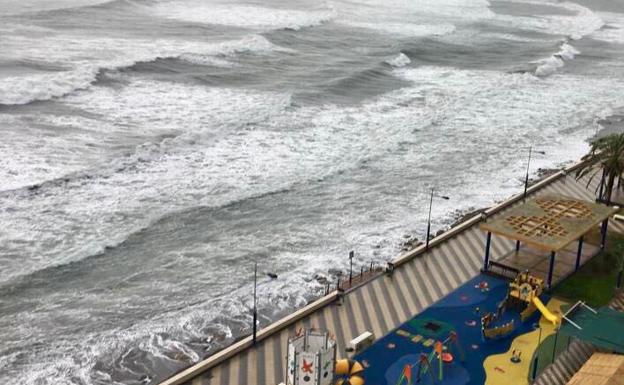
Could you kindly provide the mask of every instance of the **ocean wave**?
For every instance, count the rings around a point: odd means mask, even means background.
[[[211,24],[254,29],[265,31],[283,29],[298,30],[302,28],[317,26],[332,20],[336,17],[336,12],[333,8],[326,6],[322,8],[306,10],[285,9],[233,4],[224,5],[206,4],[200,2],[190,3],[167,2],[158,4],[151,9],[154,14],[166,18],[206,24]]]
[[[51,266],[63,265],[97,254],[124,241],[128,234],[138,231],[164,214],[158,206],[144,212],[139,207],[155,203],[153,199],[166,191],[150,191],[152,185],[177,189],[174,179],[191,181],[197,179],[188,175],[198,165],[208,159],[228,177],[223,160],[233,156],[210,148],[218,141],[237,147],[238,136],[229,137],[233,130],[249,124],[257,124],[290,106],[290,95],[265,92],[256,92],[143,80],[127,81],[126,87],[100,87],[78,92],[65,98],[67,107],[80,109],[85,115],[105,117],[106,125],[103,130],[115,123],[115,127],[125,127],[126,131],[115,132],[121,144],[137,142],[135,128],[140,129],[143,140],[128,154],[86,165],[86,170],[66,174],[46,182],[39,182],[0,193],[0,199],[25,214],[23,203],[31,202],[31,209],[42,210],[38,215],[61,228],[70,225],[76,229],[81,228],[82,236],[59,244],[49,239],[55,245],[47,247],[44,253],[51,258],[34,258],[31,263],[3,265],[2,279],[9,279]],[[192,183],[169,203],[174,211],[196,204],[221,205],[233,198],[219,191],[222,185],[206,176],[206,180],[212,187]],[[6,250],[17,247],[21,241],[33,236],[29,229],[15,223],[1,232]],[[51,142],[39,140],[37,146],[57,155],[53,163],[73,163],[73,154],[64,154],[52,137]],[[116,200],[117,191],[134,191],[140,184],[147,190],[122,204]],[[87,207],[98,212],[106,207],[107,213],[99,218],[73,216]],[[193,195],[206,187],[221,199],[214,201],[209,193],[201,202]],[[92,141],[100,136],[82,131],[76,138],[78,149],[83,140]],[[64,206],[67,211],[55,214],[44,208]],[[153,179],[157,174],[171,175],[170,181]],[[10,171],[14,168],[21,173],[20,164],[6,163]],[[111,221],[121,220],[125,225],[109,227]],[[264,192],[251,187],[247,194],[252,195]],[[65,201],[66,194],[70,194],[75,202]],[[20,221],[20,214],[14,212],[13,219]],[[81,237],[91,238],[88,243],[82,243]],[[46,173],[33,175],[42,178],[50,175]],[[116,180],[115,185],[108,185],[111,180]],[[21,220],[29,221],[27,214]],[[199,158],[198,147],[203,149]],[[126,213],[118,216],[120,209]]]
[[[398,68],[403,67],[411,63],[411,61],[408,56],[403,53],[399,53],[398,55],[391,59],[386,60],[385,62],[390,65]]]
[[[488,0],[421,0],[417,2],[419,10],[427,14],[437,15],[446,17],[450,17],[460,19],[467,19],[471,20],[480,19],[488,19],[494,17],[494,13],[489,9],[490,3]]]
[[[617,44],[624,44],[624,14],[618,13],[609,13],[603,12],[598,15],[605,21],[605,25],[601,28],[590,35],[591,38],[594,39]]]
[[[569,61],[574,59],[576,55],[581,53],[574,47],[568,43],[563,43],[560,47],[560,49],[557,53],[546,59],[540,61],[536,63],[538,65],[535,71],[535,75],[539,77],[545,77],[551,75],[564,66],[566,61]]]
[[[345,21],[341,21],[340,24],[348,25],[353,27],[369,29],[393,35],[397,37],[414,37],[437,36],[446,35],[455,31],[456,27],[453,25],[448,23],[432,24],[417,24],[407,23],[385,22],[367,22]]]
[[[266,252],[272,259],[262,265],[279,268],[280,280],[260,282],[259,293],[262,320],[274,319],[273,310],[300,307],[319,285],[308,276],[330,266],[348,267],[348,258],[336,258],[353,243],[362,254],[360,262],[395,254],[394,243],[405,230],[426,227],[426,212],[413,201],[421,185],[437,182],[454,200],[436,205],[434,218],[460,204],[484,206],[522,187],[513,175],[523,175],[527,138],[541,137],[549,159],[536,159],[536,167],[581,155],[587,148],[579,144],[593,129],[589,124],[596,109],[616,103],[623,86],[617,79],[552,79],[541,81],[530,75],[509,75],[494,71],[472,71],[435,67],[401,68],[392,71],[414,84],[354,106],[329,105],[280,109],[263,120],[211,142],[200,141],[186,150],[164,146],[159,156],[145,148],[146,160],[115,174],[78,181],[57,191],[44,191],[36,196],[3,196],[2,206],[12,208],[0,214],[8,243],[17,238],[13,251],[24,257],[14,263],[47,263],[39,257],[77,256],[81,250],[70,243],[92,244],[129,234],[132,222],[146,221],[145,216],[205,205],[289,185],[295,180],[317,180],[330,173],[343,177],[320,186],[313,181],[285,199],[269,199],[261,205],[249,204],[214,215],[178,216],[159,222],[145,238],[137,238],[136,249],[117,254],[118,262],[102,264],[113,270],[88,270],[71,280],[62,291],[48,290],[43,294],[63,296],[66,302],[79,298],[85,310],[97,299],[101,312],[73,314],[53,301],[54,310],[15,314],[16,324],[28,325],[28,340],[50,324],[78,320],[85,323],[79,334],[74,328],[59,338],[51,333],[40,333],[48,339],[27,371],[28,381],[16,376],[18,384],[61,382],[80,376],[88,385],[96,374],[108,384],[124,376],[140,381],[147,372],[151,379],[158,368],[175,372],[174,361],[186,366],[210,348],[249,331],[249,252]],[[185,122],[188,129],[200,129],[214,120],[239,97],[192,93],[207,91],[164,83],[121,90],[116,90],[81,91],[79,103],[90,111],[115,111],[120,125],[145,129],[169,115],[167,125]],[[241,104],[227,115],[238,116],[239,125],[260,113],[255,108],[277,104],[262,94]],[[160,271],[165,279],[130,277],[119,283],[115,265],[125,273],[150,274]],[[376,163],[342,175],[339,171],[374,155],[380,156]],[[26,347],[20,351],[22,362],[36,355]],[[576,134],[561,135],[561,129],[579,127]],[[495,187],[483,194],[483,180]],[[455,172],[440,172],[439,166],[446,164]],[[373,249],[373,243],[385,239],[385,246]],[[401,150],[400,142],[413,141],[409,148]],[[205,117],[197,111],[215,111],[215,115]],[[193,103],[198,110],[180,108]],[[549,94],[549,103],[544,104],[543,94]],[[104,320],[113,327],[102,330]],[[371,177],[382,178],[371,185]],[[503,148],[507,156],[497,156]]]
[[[87,88],[96,80],[99,68],[86,67],[81,69],[66,71],[47,73],[39,73],[23,76],[19,76],[7,77],[0,79],[0,105],[21,105],[30,103],[36,101],[48,100],[57,97],[63,96],[77,90]]]
[[[36,0],[20,0],[18,1],[9,1],[8,4],[3,4],[3,9],[0,10],[0,14],[7,15],[15,15],[29,13],[34,13],[54,11],[65,9],[69,9],[94,6],[101,6],[110,3],[114,3],[120,0],[65,0],[45,1],[47,2]]]
[[[238,66],[235,62],[211,55],[206,55],[200,54],[191,53],[187,54],[182,54],[177,58],[188,63],[193,64],[204,66],[224,68],[233,68]]]
[[[89,88],[98,80],[98,76],[103,72],[131,67],[139,63],[152,61],[164,58],[176,58],[196,63],[227,64],[220,57],[250,52],[257,53],[267,53],[279,48],[260,35],[251,35],[241,39],[216,43],[205,43],[207,44],[167,41],[140,42],[129,40],[93,40],[79,41],[79,51],[76,55],[89,46],[102,46],[112,51],[112,57],[108,59],[81,60],[71,61],[71,57],[59,57],[57,60],[66,62],[65,67],[71,67],[63,71],[41,72],[18,76],[11,76],[0,78],[0,105],[22,105],[37,101],[43,101],[65,96],[78,90]],[[54,46],[62,45],[63,41],[50,42]]]
[[[520,16],[497,15],[495,21],[506,26],[511,26],[526,30],[530,30],[553,35],[561,35],[573,40],[578,40],[600,29],[605,23],[599,15],[588,8],[578,4],[570,2],[547,2],[549,6],[559,7],[566,11],[571,13],[571,15],[558,15]],[[521,1],[531,4],[541,5],[544,3],[528,0]]]

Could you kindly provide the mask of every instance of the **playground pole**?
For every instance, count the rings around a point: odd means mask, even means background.
[[[555,334],[555,338],[554,340],[553,347],[552,358],[551,363],[554,363],[556,351],[556,348],[558,336],[559,329],[558,331],[558,328]]]
[[[534,354],[533,366],[532,370],[531,379],[535,380],[536,376],[537,376],[538,362],[540,348],[541,342],[542,331],[541,327],[538,322],[538,324],[534,325],[534,327],[537,326],[538,331],[539,329],[538,341],[535,353]]]
[[[532,372],[532,376],[531,379],[534,380],[535,380],[537,374],[538,362],[539,351],[535,356],[533,364]]]

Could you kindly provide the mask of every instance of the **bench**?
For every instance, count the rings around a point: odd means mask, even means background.
[[[361,351],[372,345],[375,339],[373,333],[366,331],[357,337],[353,339],[349,342],[349,346],[350,350],[356,353]]]
[[[505,264],[493,261],[489,261],[488,270],[484,272],[504,279],[510,280],[514,280],[516,276],[520,273],[519,269],[509,266],[505,265]]]

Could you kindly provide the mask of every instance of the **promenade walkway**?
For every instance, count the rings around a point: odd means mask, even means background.
[[[338,346],[338,357],[346,357],[345,346],[351,339],[365,331],[372,331],[378,339],[479,273],[483,263],[485,237],[478,227],[478,220],[474,223],[432,247],[428,253],[409,258],[409,254],[397,259],[397,267],[392,275],[383,275],[345,294],[341,306],[333,303],[321,307],[305,317],[268,336],[255,346],[242,349],[213,367],[207,367],[206,362],[179,374],[162,385],[277,385],[285,379],[285,359],[287,340],[298,328],[315,327],[328,330],[335,335]],[[587,180],[576,181],[571,170],[567,174],[549,178],[549,182],[544,182],[531,193],[531,197],[543,194],[558,194],[593,201],[598,178],[586,189]],[[514,249],[515,243],[500,237],[493,237],[490,259],[498,260]],[[624,225],[610,221],[610,230],[624,232]],[[505,207],[500,213],[514,207],[515,203]]]

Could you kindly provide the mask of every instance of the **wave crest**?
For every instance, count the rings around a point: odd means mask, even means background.
[[[550,57],[541,61],[537,63],[538,65],[535,71],[535,75],[539,77],[546,77],[554,73],[565,65],[565,61],[570,61],[574,59],[576,55],[581,53],[574,47],[568,43],[563,43],[560,48],[558,52]]]
[[[401,52],[400,54],[395,57],[386,61],[386,63],[394,67],[400,68],[405,66],[411,63],[411,61],[408,56]]]
[[[44,72],[35,72],[25,75],[4,77],[0,79],[0,105],[22,105],[37,101],[43,101],[65,96],[75,91],[88,88],[97,81],[99,75],[104,71],[116,70],[131,67],[139,63],[149,62],[164,58],[178,58],[195,64],[212,65],[216,64],[224,65],[225,60],[216,60],[220,56],[230,56],[242,53],[266,53],[280,49],[261,35],[251,35],[241,39],[217,43],[196,43],[169,41],[131,41],[122,39],[70,41],[79,46],[76,52],[70,53],[70,57],[63,60],[68,61],[67,70]],[[109,54],[107,59],[79,60],[72,62],[72,55],[78,56],[94,46],[103,47]],[[48,42],[53,48],[66,43],[67,39]],[[57,61],[61,59],[51,56],[50,61]],[[134,52],[130,56],[127,52]]]
[[[157,15],[165,18],[199,23],[265,30],[287,29],[298,30],[302,28],[320,25],[331,20],[336,17],[336,11],[330,7],[308,10],[283,9],[246,5],[223,5],[219,6],[203,4],[176,6],[169,4],[162,4],[151,10]]]

